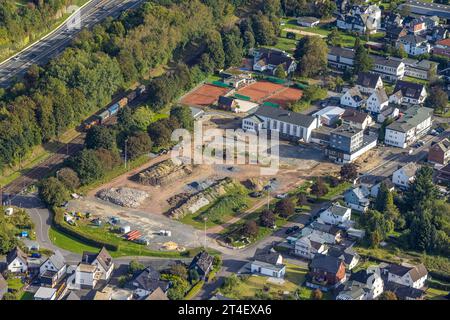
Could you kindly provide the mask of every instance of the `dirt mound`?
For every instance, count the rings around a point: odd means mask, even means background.
[[[144,200],[150,196],[147,192],[130,188],[122,187],[120,188],[116,188],[104,189],[98,192],[97,197],[105,201],[108,201],[117,205],[125,207],[135,208],[139,207]]]
[[[256,191],[262,191],[264,187],[267,183],[267,181],[263,179],[257,178],[250,178],[243,183],[248,189]]]
[[[177,159],[168,159],[152,166],[144,171],[140,173],[135,176],[135,180],[142,184],[146,185],[155,186],[163,186],[168,184],[172,182],[185,177],[192,173],[193,166],[184,164],[181,160]]]
[[[197,193],[193,195],[185,200],[181,202],[179,206],[168,211],[167,214],[170,218],[177,219],[183,218],[186,214],[190,214],[194,213],[203,207],[213,202],[230,191],[236,189],[238,182],[235,181],[229,178],[225,178],[220,180],[208,188],[203,191]]]

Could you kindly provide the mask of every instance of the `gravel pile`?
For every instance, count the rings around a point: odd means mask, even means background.
[[[149,195],[147,192],[135,189],[123,187],[121,188],[114,188],[101,190],[97,195],[100,199],[125,207],[136,208],[140,206],[145,199],[149,197]]]

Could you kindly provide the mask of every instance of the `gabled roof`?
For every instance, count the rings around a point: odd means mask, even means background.
[[[344,94],[348,94],[351,98],[357,102],[364,100],[364,96],[363,95],[357,87],[354,87],[350,89]]]
[[[362,199],[366,198],[370,195],[370,191],[369,190],[366,186],[361,185],[354,188],[348,189],[345,193],[345,194],[350,193],[354,193],[355,195],[358,199]]]
[[[378,99],[378,100],[380,103],[384,103],[389,101],[389,98],[384,88],[378,88],[380,89],[376,89],[373,93]]]
[[[410,98],[417,99],[419,99],[421,95],[422,90],[424,89],[424,85],[422,84],[411,82],[400,80],[398,80],[395,87],[394,92],[401,91],[402,91],[403,96]]]
[[[396,121],[387,126],[388,129],[397,131],[402,132],[406,132],[412,128],[413,128],[427,119],[433,114],[433,109],[425,107],[415,106],[414,107],[408,108],[400,118]]]
[[[349,209],[349,208],[342,206],[338,203],[334,203],[327,209],[333,214],[339,216],[343,216]]]
[[[355,53],[353,49],[350,49],[338,47],[329,47],[329,55],[337,56],[342,57],[349,59],[354,59]]]
[[[86,264],[91,264],[96,260],[96,258],[99,263],[105,270],[109,270],[109,269],[113,263],[112,257],[111,256],[108,252],[104,246],[100,251],[99,253],[83,252],[82,257],[81,263]]]
[[[358,75],[357,81],[356,84],[367,88],[375,89],[379,80],[381,77],[377,74],[366,72],[360,72]]]
[[[189,267],[189,269],[194,268],[192,267],[196,266],[202,271],[205,273],[209,270],[214,260],[214,257],[209,254],[205,251],[202,251],[194,257]]]
[[[234,99],[229,97],[221,96],[220,96],[218,101],[219,105],[224,105],[228,107],[232,107],[234,102]]]
[[[412,162],[411,162],[407,164],[400,169],[398,170],[403,170],[406,176],[411,177],[415,176],[416,172],[419,168],[419,167],[416,163]]]
[[[427,41],[426,39],[420,36],[413,34],[407,34],[407,35],[400,37],[399,40],[400,41],[404,43],[408,43],[410,44],[417,45]]]
[[[169,300],[165,292],[159,287],[158,286],[150,295],[149,294],[145,300]]]
[[[287,70],[295,60],[291,57],[285,52],[283,51],[266,48],[261,48],[257,51],[259,51],[258,62],[256,63],[263,65],[268,65],[268,64],[276,66],[280,65],[284,65],[285,69]]]
[[[167,289],[168,285],[168,281],[161,281],[160,278],[160,273],[156,270],[151,267],[148,267],[145,269],[136,276],[134,280],[132,280],[133,286],[134,286],[141,289],[148,291],[153,291],[157,289],[163,287],[161,288]]]
[[[354,258],[359,259],[359,254],[355,252],[352,248],[343,248],[345,247],[335,245],[329,248],[327,254],[334,257],[341,259],[346,265],[350,265]]]
[[[297,125],[303,127],[309,127],[313,124],[316,119],[314,117],[294,112],[268,106],[261,106],[253,113],[257,116],[260,116],[288,123]]]
[[[9,264],[13,262],[17,257],[21,259],[26,262],[27,262],[27,255],[18,247],[16,247],[8,253],[6,259],[7,264]]]
[[[47,260],[51,262],[56,269],[59,270],[63,268],[65,264],[65,259],[59,250],[56,250],[53,255],[50,256]]]
[[[430,147],[430,151],[432,149],[437,151],[441,151],[444,153],[450,150],[450,139],[446,138],[441,141],[437,143]]]
[[[441,40],[435,43],[438,45],[443,46],[450,47],[450,38],[448,38],[446,39]]]
[[[342,116],[342,118],[345,122],[346,121],[357,123],[363,123],[366,121],[367,117],[370,117],[367,113],[358,111],[356,110],[347,109]]]
[[[279,259],[280,254],[272,250],[258,249],[257,249],[254,256],[254,260],[257,261],[264,262],[269,264],[276,265],[277,263],[278,257]]]
[[[318,269],[322,271],[327,272],[334,274],[338,272],[340,267],[343,263],[340,259],[332,256],[329,256],[321,254],[316,254],[312,260],[311,265],[310,263],[310,268],[314,269]]]

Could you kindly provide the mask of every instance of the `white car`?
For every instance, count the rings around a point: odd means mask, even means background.
[[[284,194],[279,194],[275,197],[278,199],[284,199],[289,195],[286,193],[282,193]]]

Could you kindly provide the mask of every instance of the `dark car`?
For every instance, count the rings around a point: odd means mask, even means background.
[[[296,231],[300,229],[300,227],[296,225],[296,226],[289,227],[286,231],[285,233],[287,234],[291,234]]]
[[[249,195],[251,196],[249,197],[258,198],[262,196],[262,193],[260,192],[251,192]]]
[[[295,212],[298,213],[302,212],[302,209],[301,208],[297,208],[296,207]]]

